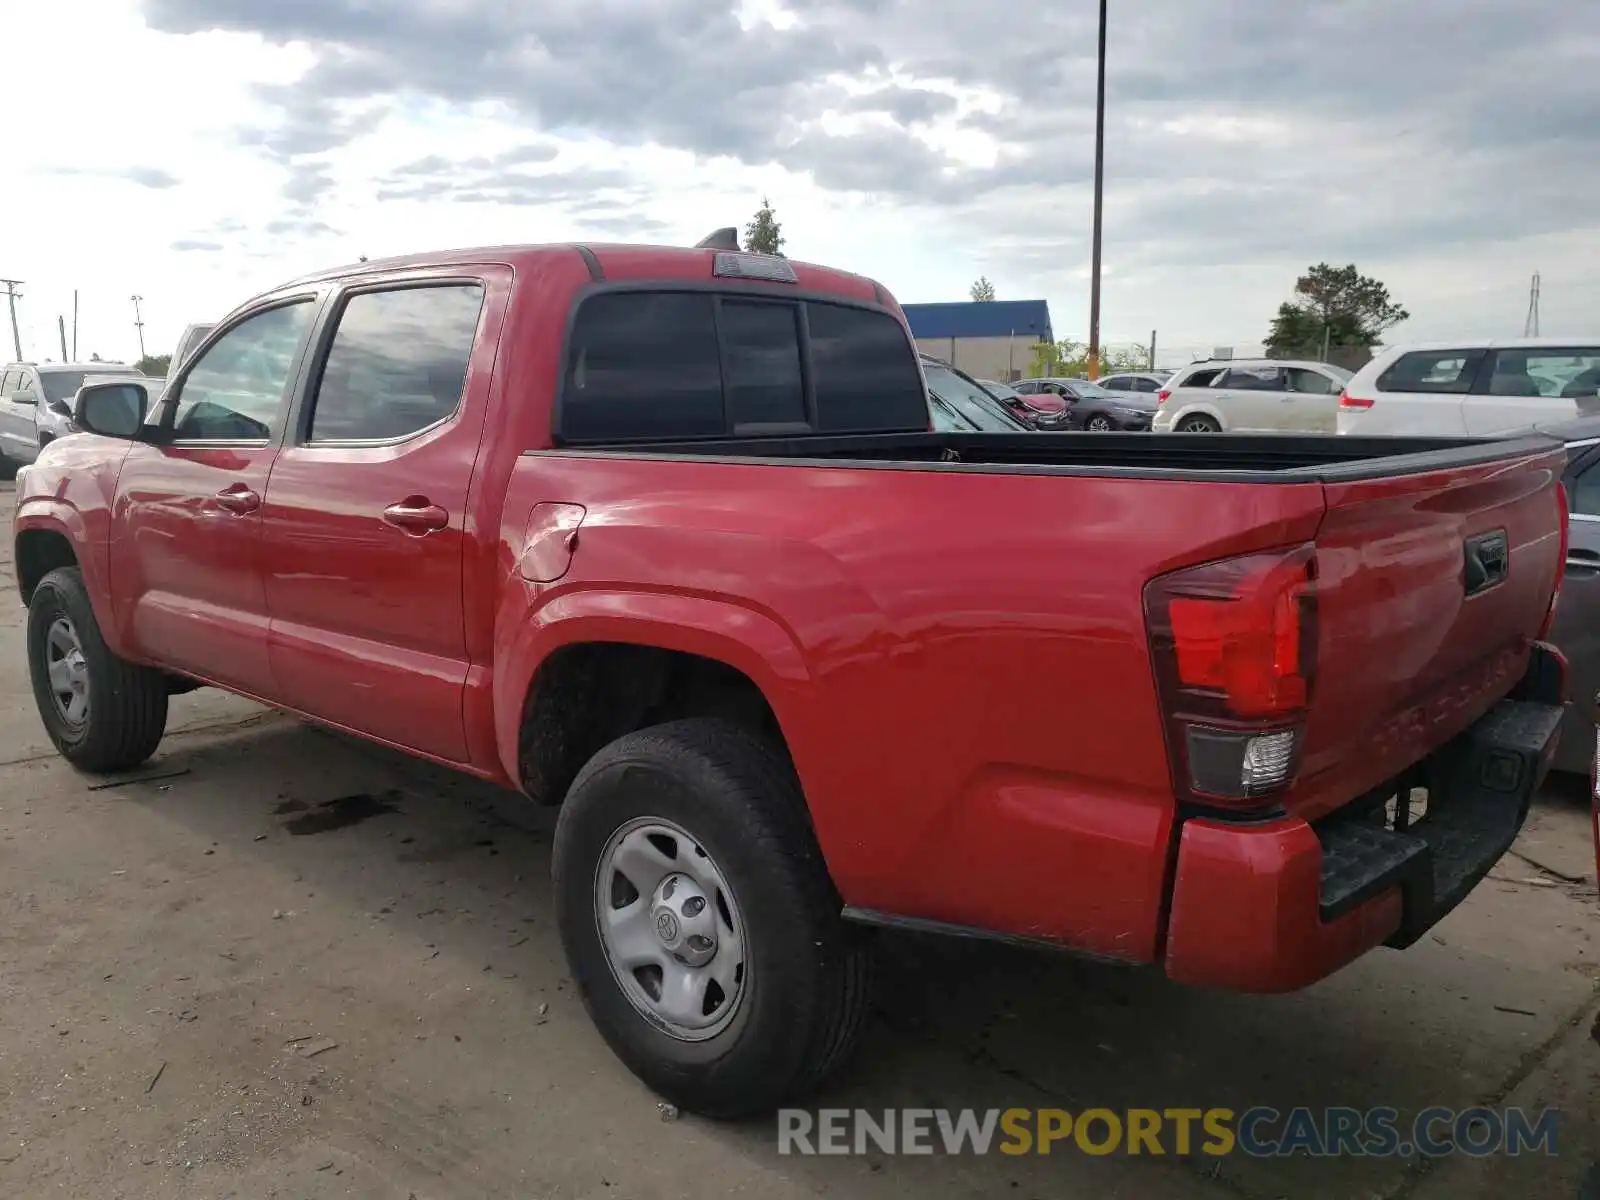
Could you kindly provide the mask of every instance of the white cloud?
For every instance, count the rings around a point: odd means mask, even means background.
[[[657,6],[601,4],[579,17],[562,2],[518,11],[484,1],[290,4],[275,0],[81,0],[69,10],[14,3],[0,10],[0,44],[33,48],[8,58],[6,191],[0,274],[26,279],[20,310],[28,354],[57,357],[56,321],[81,289],[80,352],[135,356],[131,294],[143,294],[148,349],[167,350],[180,330],[294,274],[348,260],[453,245],[576,239],[694,241],[717,225],[745,222],[765,195],[777,208],[792,254],[873,275],[905,301],[959,299],[979,273],[995,281],[1002,298],[1048,297],[1058,334],[1083,337],[1087,322],[1093,72],[1091,12],[1029,2],[1002,21],[983,0],[836,0],[804,6],[764,0],[664,0]],[[1428,34],[1449,70],[1400,72],[1428,24],[1425,4],[1398,0],[1372,29],[1371,5],[1329,4],[1308,24],[1210,0],[1156,10],[1113,19],[1103,327],[1110,343],[1158,337],[1174,353],[1255,342],[1307,263],[1358,261],[1414,312],[1404,336],[1520,332],[1529,274],[1542,269],[1544,328],[1580,332],[1600,308],[1600,222],[1588,206],[1599,83],[1594,48],[1522,4],[1465,0],[1452,25]],[[1529,99],[1488,68],[1559,62],[1563,88]],[[1497,58],[1496,21],[1524,40]]]

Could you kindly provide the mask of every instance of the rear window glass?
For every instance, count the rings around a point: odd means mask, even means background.
[[[1465,393],[1469,391],[1485,352],[1481,350],[1412,351],[1404,354],[1380,375],[1377,381],[1377,390],[1385,392],[1441,393]]]
[[[929,406],[912,344],[899,322],[884,312],[828,303],[713,295],[709,293],[628,291],[597,294],[581,304],[571,332],[561,402],[560,433],[571,442],[696,438],[758,433],[775,427],[833,433],[926,430],[929,424]],[[815,423],[807,414],[807,382],[815,396]]]
[[[806,418],[795,305],[726,299],[719,307],[720,330],[726,351],[724,376],[729,420],[735,433],[770,425],[805,424]]]
[[[885,313],[821,303],[807,304],[818,429],[827,432],[866,432],[928,429],[929,417],[922,375],[904,327]]]
[[[606,440],[714,436],[724,433],[722,386],[712,295],[704,293],[630,292],[595,295],[579,308],[572,331],[562,398],[562,432],[569,438],[584,440]]]

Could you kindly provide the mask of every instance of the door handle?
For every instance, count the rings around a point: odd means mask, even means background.
[[[220,508],[235,515],[246,515],[259,509],[261,502],[261,496],[245,485],[236,483],[218,492],[214,499]]]
[[[420,537],[445,528],[448,524],[448,513],[442,508],[433,504],[425,497],[414,496],[388,506],[383,511],[383,520],[410,535]]]
[[[1600,571],[1600,553],[1590,549],[1575,547],[1569,547],[1566,560],[1566,567]]]

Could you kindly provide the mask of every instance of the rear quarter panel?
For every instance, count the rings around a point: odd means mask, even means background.
[[[1053,935],[1083,950],[1144,962],[1154,957],[1173,817],[1170,781],[1146,645],[1141,589],[1152,575],[1181,564],[1309,538],[1322,511],[1320,485],[1256,486],[915,469],[778,465],[547,452],[522,458],[509,486],[501,559],[508,595],[497,624],[496,712],[515,714],[540,661],[560,644],[598,639],[667,644],[720,658],[748,673],[768,696],[788,740],[828,863],[848,905],[1016,933]],[[554,584],[528,584],[514,570],[520,531],[535,503],[581,504],[588,510],[569,572]],[[514,754],[514,730],[501,726],[501,754]]]

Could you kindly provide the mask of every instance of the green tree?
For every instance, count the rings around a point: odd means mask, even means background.
[[[144,374],[153,378],[165,378],[169,371],[171,362],[171,354],[147,355],[139,360],[135,365],[136,369]]]
[[[1369,349],[1377,343],[1385,331],[1410,317],[1406,309],[1392,300],[1388,288],[1376,279],[1361,275],[1354,264],[1336,268],[1325,262],[1312,267],[1296,281],[1293,300],[1282,304],[1271,324],[1266,346],[1269,356],[1320,358],[1326,349],[1342,347]]]
[[[1087,376],[1088,358],[1088,344],[1071,339],[1063,339],[1056,342],[1039,342],[1033,346],[1031,368],[1034,376],[1052,376],[1070,378]],[[1103,375],[1124,371],[1142,371],[1147,367],[1148,353],[1144,348],[1111,348],[1102,346],[1099,372]]]
[[[970,286],[969,292],[972,302],[993,302],[996,298],[996,291],[992,282],[988,280],[986,276],[982,276]]]
[[[780,224],[775,217],[770,201],[764,196],[761,207],[745,229],[745,247],[747,251],[783,257],[782,247],[785,243]]]

